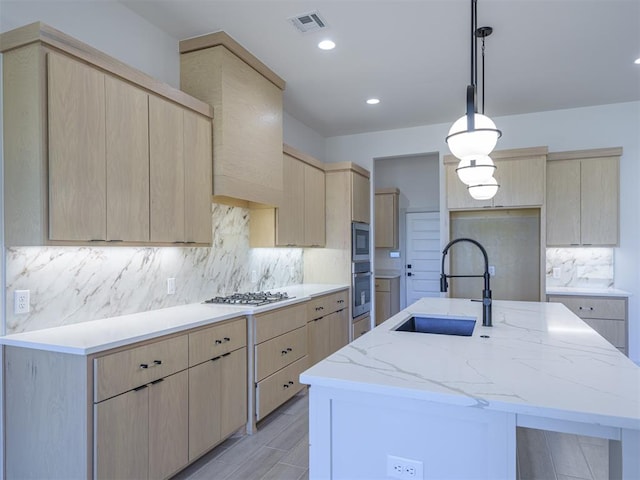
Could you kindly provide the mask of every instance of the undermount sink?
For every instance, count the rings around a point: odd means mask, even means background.
[[[413,316],[394,329],[397,331],[425,333],[464,336],[471,336],[475,327],[476,319],[472,317],[450,316],[436,316],[423,315],[419,316]]]

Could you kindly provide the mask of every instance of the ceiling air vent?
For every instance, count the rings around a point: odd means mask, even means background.
[[[326,23],[320,16],[319,11],[314,11],[305,14],[297,15],[288,19],[297,29],[303,33],[307,33],[321,29],[326,28]]]

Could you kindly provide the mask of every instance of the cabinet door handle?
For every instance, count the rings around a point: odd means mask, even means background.
[[[221,355],[222,357],[226,357],[232,354],[230,353],[232,352],[228,352],[226,353]]]
[[[218,356],[213,358],[212,357],[211,361],[214,362],[220,359],[221,357],[222,356]]]
[[[142,390],[148,387],[146,386],[148,385],[144,385],[140,386],[136,388],[134,388],[134,391],[137,392]]]
[[[143,363],[141,364],[140,364],[139,368],[142,369],[146,369],[148,368],[148,364]]]
[[[164,381],[164,378],[161,378],[156,380],[150,383],[153,385],[155,385]]]

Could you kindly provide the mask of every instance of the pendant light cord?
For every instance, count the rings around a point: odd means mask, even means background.
[[[485,40],[483,36],[482,39],[482,45],[481,49],[482,55],[482,105],[481,112],[484,116],[485,110],[485,56]]]

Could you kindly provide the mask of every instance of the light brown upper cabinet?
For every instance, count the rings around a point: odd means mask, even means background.
[[[6,242],[7,246],[62,245],[166,244],[176,242],[195,242],[206,245],[211,243],[211,107],[120,62],[44,24],[35,23],[0,35],[0,50],[3,54],[5,206]],[[177,219],[175,198],[158,206],[158,199],[151,190],[183,178],[185,168],[198,172],[197,182],[189,178],[187,189],[182,180],[183,204]],[[163,225],[183,225],[181,234],[168,236],[154,229]],[[210,233],[191,236],[185,222]],[[191,132],[194,122],[185,122],[190,115],[197,117],[198,128]],[[197,169],[191,163],[183,165],[181,173],[177,173],[177,166],[187,162],[197,162]],[[161,195],[175,195],[175,184]],[[198,197],[195,201],[183,199],[185,194]],[[161,109],[156,107],[163,102],[171,107]],[[185,220],[185,205],[189,205],[189,214]]]
[[[284,185],[283,200],[281,206],[277,208],[252,208],[250,212],[250,243],[252,247],[272,247],[276,246],[291,247],[314,247],[325,246],[325,176],[323,164],[314,158],[287,145],[283,145],[283,165]]]
[[[396,188],[388,189],[377,189],[375,193],[375,248],[384,248],[397,249],[399,241],[399,190]]]
[[[550,153],[547,168],[547,246],[615,246],[619,244],[619,161],[623,148],[612,148],[581,151]]]
[[[282,94],[286,83],[223,31],[186,40],[180,42],[181,62],[181,89],[188,93],[213,106],[216,120],[214,124],[214,147],[213,195],[216,202],[237,204],[238,200],[276,207],[281,204],[283,191],[282,132]]]
[[[351,184],[352,200],[351,204],[352,210],[352,221],[369,224],[371,222],[370,205],[370,178],[355,171],[351,175]]]
[[[481,201],[473,199],[467,190],[467,186],[460,181],[457,175],[456,170],[459,160],[451,155],[444,156],[446,170],[447,198],[447,205],[449,210],[471,210],[483,208],[511,208],[537,206],[543,206],[545,198],[545,172],[547,147],[530,148],[496,151],[490,154],[497,168],[494,176],[500,186],[496,196],[489,200]]]

